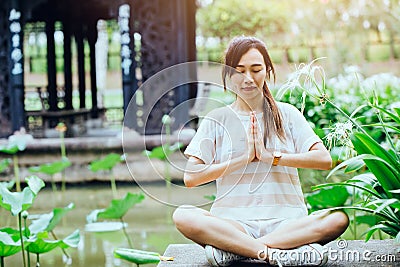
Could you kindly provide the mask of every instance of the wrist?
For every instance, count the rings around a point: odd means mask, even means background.
[[[273,157],[271,152],[265,149],[259,154],[259,160],[265,163],[267,163],[271,164],[271,163],[273,159]]]
[[[279,165],[279,162],[282,157],[282,153],[278,150],[273,152],[272,166],[276,166]]]

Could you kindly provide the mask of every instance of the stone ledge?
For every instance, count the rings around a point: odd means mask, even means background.
[[[333,241],[326,245],[331,252],[328,262],[325,266],[344,266],[348,267],[373,266],[391,267],[400,266],[400,244],[394,242],[394,240],[372,240],[366,243],[362,240],[349,240],[346,247],[340,250],[337,245],[337,241]],[[162,262],[158,264],[158,267],[203,267],[210,266],[205,258],[204,249],[200,246],[196,244],[173,244],[168,246],[164,254],[166,256],[171,256],[175,258],[174,261],[168,262]],[[244,261],[231,266],[267,266],[265,263],[247,262]],[[381,259],[387,258],[386,262],[381,261],[377,261],[377,256]],[[361,255],[358,261],[356,256],[356,254]],[[363,257],[364,253],[366,258]]]

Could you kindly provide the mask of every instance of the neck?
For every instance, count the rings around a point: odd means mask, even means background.
[[[254,111],[258,113],[262,112],[263,110],[264,97],[257,97],[256,99],[248,100],[245,101],[239,97],[237,97],[236,102],[235,100],[232,104],[232,108],[237,111],[242,112],[246,112],[246,113]]]

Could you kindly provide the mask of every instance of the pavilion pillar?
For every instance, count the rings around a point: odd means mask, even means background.
[[[7,15],[9,23],[9,47],[9,77],[8,94],[9,98],[12,132],[18,130],[22,127],[25,127],[24,94],[24,82],[23,49],[23,30],[22,15],[20,9],[20,0],[12,0],[9,11]]]
[[[88,40],[90,52],[90,69],[91,91],[91,98],[92,108],[91,112],[92,118],[97,118],[98,116],[97,90],[96,64],[96,55],[95,46],[97,38],[97,21],[94,20],[89,22],[88,36]]]
[[[9,0],[5,0],[1,6],[0,4],[0,18],[8,18],[6,19],[0,20],[0,126],[0,139],[9,136],[12,132],[12,128],[10,100],[9,90],[10,80],[10,67],[9,49],[11,36],[9,26],[9,16],[11,8],[9,6]]]
[[[54,36],[55,28],[55,22],[53,17],[49,17],[46,23],[46,27],[45,27],[47,38],[47,68],[48,86],[47,88],[49,100],[49,111],[55,111],[58,109],[57,102],[57,90],[56,65],[55,42]]]
[[[118,20],[119,27],[121,35],[121,59],[122,81],[122,85],[124,104],[124,113],[125,113],[130,101],[136,90],[133,83],[137,83],[135,73],[136,62],[135,62],[133,54],[134,53],[133,46],[133,35],[131,34],[130,23],[131,13],[131,9],[129,5],[126,4],[119,7]]]
[[[63,21],[64,44],[64,76],[65,98],[65,109],[67,110],[71,110],[73,109],[72,100],[73,95],[72,74],[72,63],[71,40],[71,30],[70,21],[67,19]]]
[[[134,58],[133,39],[133,32],[130,27],[131,10],[130,5],[126,4],[119,7],[118,20],[121,37],[121,62],[122,78],[123,100],[123,104],[124,114],[126,113],[127,109],[132,97],[135,93],[137,89],[137,80],[135,72],[136,68],[136,62]],[[136,114],[130,114],[130,120],[124,120],[124,125],[130,128],[134,128],[136,124]]]
[[[195,47],[195,18],[196,6],[194,1],[179,0],[175,0],[173,11],[177,13],[175,14],[176,32],[175,30],[176,38],[176,44],[177,48],[176,59],[176,63],[182,63],[196,60],[196,52],[191,48]],[[186,101],[196,96],[197,90],[197,83],[192,83],[190,84],[184,84],[175,89],[174,99],[175,107],[179,105],[179,112],[175,112],[175,122],[173,126],[174,130],[181,128],[189,121],[189,109],[192,108],[188,105],[192,102]],[[196,69],[195,65],[189,65],[183,69],[181,74],[188,80],[196,80]]]
[[[83,27],[82,23],[78,23],[77,27],[76,36],[77,49],[78,71],[78,78],[79,86],[78,84],[79,94],[79,108],[85,108],[85,93],[86,89],[85,72],[85,65],[84,44],[83,31],[82,27]]]

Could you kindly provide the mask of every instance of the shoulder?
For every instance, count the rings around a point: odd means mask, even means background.
[[[231,109],[227,106],[223,106],[225,107],[221,107],[214,109],[208,113],[205,117],[211,119],[211,120],[215,120],[220,121],[229,116],[233,114],[232,109]]]
[[[276,101],[276,103],[280,111],[283,116],[288,116],[301,114],[301,113],[296,107],[291,104],[283,102]]]

